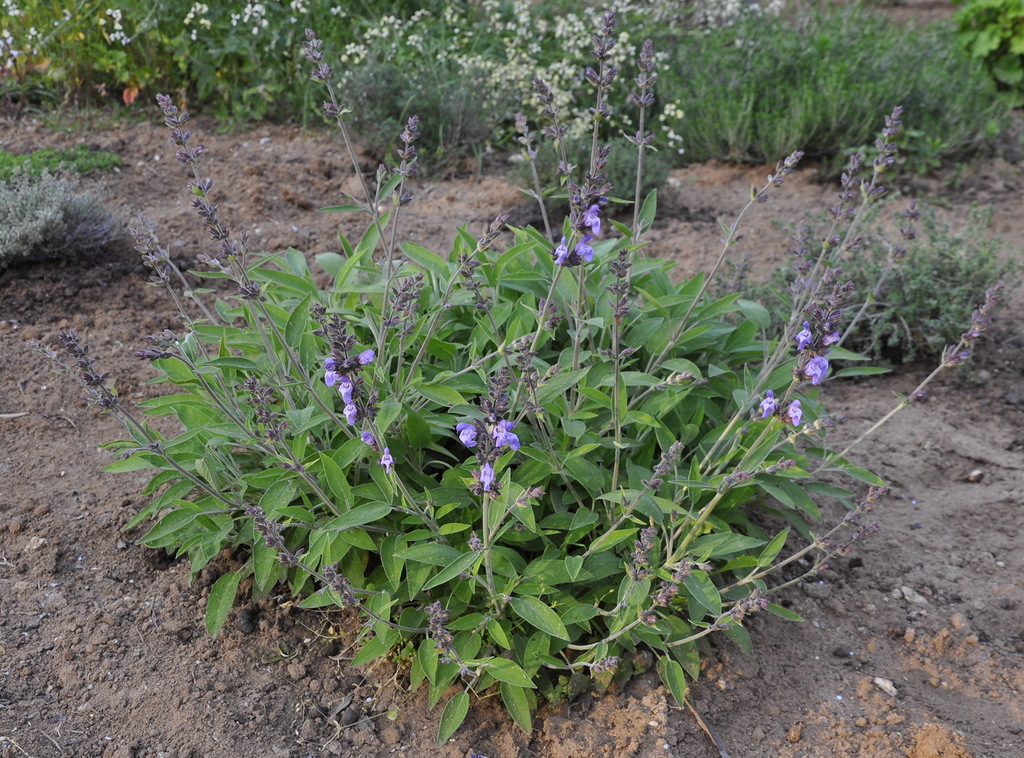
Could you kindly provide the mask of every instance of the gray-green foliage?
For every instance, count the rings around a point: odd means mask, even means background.
[[[993,211],[990,206],[975,207],[960,226],[938,218],[934,208],[925,206],[921,212],[920,227],[913,239],[901,240],[899,229],[915,225],[898,216],[907,202],[894,199],[869,208],[861,222],[866,232],[855,247],[844,252],[838,262],[846,277],[854,283],[857,297],[847,310],[859,316],[843,344],[876,361],[907,362],[938,357],[946,347],[957,343],[978,304],[978,294],[998,279],[1009,284],[1019,278],[1019,265],[1014,257],[1005,255],[1002,242],[988,234]],[[772,329],[781,329],[790,317],[795,266],[783,266],[775,271],[770,284],[746,283],[741,270],[739,283],[720,281],[720,291],[745,290],[746,296],[765,303],[772,313]],[[808,242],[826,238],[829,222],[824,216],[806,218],[803,235]],[[795,267],[806,269],[806,261],[801,257]]]
[[[942,146],[930,149],[934,157],[946,160],[958,158],[986,144],[995,128],[1005,123],[1010,105],[998,98],[983,69],[958,49],[950,30],[937,26],[911,32],[854,7],[803,14],[790,20],[767,23],[756,18],[741,18],[734,25],[681,41],[663,77],[663,90],[687,106],[683,130],[688,159],[698,161],[714,158],[766,163],[799,147],[809,156],[834,156],[839,148],[873,143],[876,115],[895,101],[904,105],[907,124]]]
[[[93,192],[81,192],[77,179],[59,177],[44,171],[36,180],[21,172],[16,172],[8,182],[0,183],[0,269],[24,262],[61,258],[74,258],[96,252],[119,236],[118,224]]]
[[[864,249],[845,263],[847,273],[869,300],[866,316],[851,335],[854,349],[874,357],[906,362],[940,355],[945,347],[957,342],[976,305],[977,293],[997,279],[1009,282],[1016,277],[1018,264],[1002,255],[1002,242],[987,235],[993,211],[990,207],[976,207],[961,228],[938,220],[933,209],[925,209],[922,215],[922,236],[906,244],[907,254],[878,285],[891,255],[880,231],[870,237]]]

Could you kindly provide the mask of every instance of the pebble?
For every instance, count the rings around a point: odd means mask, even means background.
[[[925,597],[913,589],[907,586],[901,586],[900,591],[904,599],[913,604],[927,605],[928,601]]]
[[[826,599],[832,594],[832,586],[823,582],[813,582],[809,583],[805,583],[801,585],[802,590],[806,596],[815,599]]]
[[[802,738],[803,722],[796,722],[787,733],[787,740],[791,743],[798,743]]]
[[[954,629],[959,630],[965,629],[968,625],[968,619],[961,613],[958,612],[953,614],[950,620],[951,625]]]
[[[876,687],[892,697],[897,697],[898,692],[891,680],[880,677],[874,677],[873,682]]]

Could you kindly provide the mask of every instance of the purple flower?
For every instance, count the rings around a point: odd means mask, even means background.
[[[496,446],[499,448],[507,444],[512,450],[517,451],[520,447],[520,441],[517,435],[511,432],[515,425],[513,422],[503,420],[498,422],[492,432]]]
[[[583,223],[589,227],[594,235],[599,235],[601,232],[601,220],[599,214],[599,206],[595,204],[589,207],[583,216]]]
[[[330,369],[325,372],[325,382],[328,387],[333,386],[344,378],[342,375],[333,370]]]
[[[822,345],[826,347],[836,344],[840,341],[841,336],[838,331],[834,331],[827,334],[822,337]]]
[[[766,397],[760,404],[760,409],[762,413],[761,419],[766,419],[775,412],[777,405],[773,390],[768,389],[766,393]]]
[[[337,379],[338,387],[338,391],[346,405],[351,405],[354,386],[348,376],[342,375]],[[331,386],[330,381],[327,386]]]
[[[373,448],[376,448],[376,441],[374,436],[370,431],[365,431],[360,435],[361,441]]]
[[[491,486],[495,480],[495,473],[491,464],[485,462],[478,472],[474,472],[475,476],[482,486],[483,491],[491,491]]]
[[[577,245],[574,252],[587,262],[592,262],[594,254],[593,248],[588,243],[594,237],[591,235],[586,235]]]
[[[789,407],[784,415],[784,420],[794,426],[800,426],[802,419],[801,401],[797,400],[793,400]]]
[[[475,426],[469,423],[459,423],[456,427],[457,434],[465,446],[469,448],[475,446],[477,433]]]
[[[555,265],[565,266],[569,254],[566,237],[563,236],[559,245],[554,252],[554,261]]]
[[[348,403],[343,410],[343,412],[349,424],[355,425],[358,419],[359,413],[358,409],[354,404]]]
[[[389,474],[393,473],[394,460],[390,453],[389,448],[385,447],[379,462],[381,466],[385,468],[386,472]]]
[[[336,360],[332,357],[326,357],[324,361],[325,368],[331,371],[336,371]]]
[[[375,352],[371,349],[367,349],[360,353],[357,358],[359,365],[365,365],[371,363],[375,358]]]
[[[796,335],[797,346],[797,350],[800,351],[804,350],[811,342],[813,338],[810,328],[809,322],[805,321],[803,324],[803,330]]]
[[[813,356],[807,363],[803,372],[804,377],[810,380],[813,385],[819,385],[821,381],[826,375],[828,371],[829,365],[827,360],[820,356]]]

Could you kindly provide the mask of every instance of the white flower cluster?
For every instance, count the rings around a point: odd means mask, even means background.
[[[14,49],[14,39],[9,30],[5,28],[0,31],[0,58],[6,58],[2,68],[8,69],[13,66],[17,57],[21,55],[21,51]]]
[[[208,30],[213,24],[207,16],[209,13],[209,6],[204,3],[199,2],[195,2],[182,22],[186,27],[191,26],[190,38],[195,42],[198,38],[198,27]],[[196,21],[196,25],[192,24]]]
[[[254,36],[259,34],[262,29],[267,27],[269,22],[266,17],[267,13],[266,6],[262,3],[247,2],[246,6],[240,18],[241,22],[246,25],[252,22],[252,33]],[[235,26],[235,14],[232,14],[232,22]]]
[[[746,14],[770,18],[779,16],[784,7],[784,0],[705,0],[694,4],[694,22],[708,31],[718,28],[730,26],[738,19]]]
[[[131,40],[124,31],[122,10],[115,8],[106,8],[105,15],[111,18],[113,31],[107,35],[108,39],[112,42],[119,42],[123,46],[130,44]],[[106,19],[101,17],[100,22],[101,25],[106,24]]]

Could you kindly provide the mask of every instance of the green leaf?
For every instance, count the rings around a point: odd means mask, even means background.
[[[259,507],[272,517],[283,508],[291,504],[297,493],[297,488],[293,480],[282,478],[269,486],[260,499]]]
[[[864,482],[873,486],[882,487],[886,486],[886,483],[876,475],[865,469],[858,467],[849,467],[842,469],[845,473],[858,480]]]
[[[657,666],[659,675],[662,681],[672,694],[677,704],[681,707],[685,705],[685,698],[687,691],[687,684],[682,667],[677,661],[667,657],[660,657]]]
[[[332,213],[341,213],[366,212],[366,209],[360,205],[352,204],[341,204],[343,205],[329,206],[317,209],[319,212]]]
[[[565,565],[568,575],[572,581],[575,581],[584,563],[584,557],[577,555],[574,555],[565,557]]]
[[[757,560],[757,566],[763,568],[772,564],[784,545],[789,534],[789,530],[787,529],[778,534],[762,551]]]
[[[298,347],[302,337],[309,325],[309,313],[312,294],[307,294],[299,304],[295,306],[293,311],[287,322],[285,329],[285,340],[288,346],[294,349]]]
[[[570,640],[567,630],[556,612],[537,598],[532,596],[512,597],[509,603],[515,613],[537,629],[549,635],[566,641]]]
[[[352,660],[349,665],[355,667],[376,660],[386,654],[391,647],[378,637],[375,636],[367,641]]]
[[[764,542],[763,540],[735,533],[719,533],[705,535],[695,540],[690,547],[690,552],[695,555],[705,555],[712,558],[718,558],[750,551],[755,548],[759,548]]]
[[[501,681],[499,685],[500,695],[506,707],[518,726],[527,734],[532,733],[532,715],[526,688],[516,686],[507,682]]]
[[[487,662],[486,670],[497,680],[519,687],[528,688],[535,688],[533,681],[521,667],[513,661],[505,658],[496,657]]]
[[[425,270],[433,273],[442,278],[447,277],[450,272],[449,265],[442,258],[431,251],[418,245],[407,242],[401,244],[402,250],[408,258],[418,264]]]
[[[882,367],[863,366],[859,367],[850,367],[842,369],[836,372],[831,378],[854,377],[876,375],[890,373],[892,370]]]
[[[444,709],[439,723],[437,743],[438,748],[448,741],[460,727],[468,714],[469,704],[469,696],[467,692],[461,690],[449,700]]]
[[[421,543],[409,547],[396,553],[398,557],[426,564],[446,567],[463,554],[453,547],[436,543]]]
[[[694,570],[684,581],[684,586],[693,596],[696,602],[708,611],[711,615],[716,617],[721,614],[722,608],[721,596],[718,589],[704,571]]]
[[[429,590],[454,578],[466,570],[472,572],[483,558],[483,553],[470,551],[461,555],[453,561],[423,586],[422,590]]]
[[[639,224],[639,231],[646,231],[652,226],[657,210],[657,190],[653,189],[645,198],[642,204],[638,218]]]
[[[322,530],[326,532],[339,532],[376,521],[390,513],[393,507],[389,504],[382,502],[376,502],[359,506],[332,519],[322,526]]]
[[[783,607],[773,604],[769,604],[767,608],[768,611],[773,614],[787,620],[797,622],[803,622],[806,620],[797,614]]]
[[[449,407],[466,403],[465,398],[457,391],[441,384],[428,384],[415,387],[416,391],[429,401],[433,402],[445,407]]]
[[[223,575],[215,582],[210,591],[205,614],[205,625],[208,635],[212,638],[217,636],[223,627],[233,605],[239,583],[242,578],[241,572],[230,572]]]

